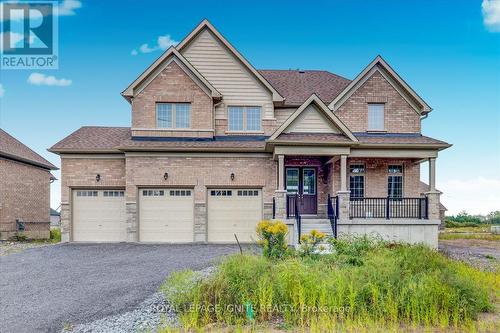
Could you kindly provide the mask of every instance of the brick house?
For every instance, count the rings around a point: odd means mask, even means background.
[[[55,166],[7,133],[0,128],[0,239],[8,239],[19,233],[33,239],[50,238],[50,220],[49,216],[50,206],[50,183],[55,179],[49,170],[57,170]]]
[[[436,246],[439,221],[439,193],[435,188],[435,168],[438,152],[451,145],[421,134],[421,122],[433,109],[378,55],[353,81],[325,71],[257,70],[205,19],[175,47],[171,47],[122,92],[122,96],[131,104],[132,127],[82,127],[49,149],[61,156],[62,182],[62,200],[61,217],[63,241],[222,242],[253,241],[256,223],[263,218],[283,219],[290,226],[290,241],[296,242],[301,234],[315,227],[331,233],[377,233],[387,238]],[[430,181],[427,193],[420,192],[420,165],[428,161]]]

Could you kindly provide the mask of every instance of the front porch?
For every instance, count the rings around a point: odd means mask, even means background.
[[[304,149],[297,149],[297,154],[280,154],[276,155],[278,165],[277,172],[278,187],[275,193],[273,205],[273,217],[286,221],[293,234],[291,241],[295,244],[299,243],[300,236],[315,228],[336,237],[344,233],[365,234],[376,235],[391,241],[399,241],[411,243],[423,243],[436,248],[439,223],[439,193],[435,188],[435,168],[437,153],[430,150],[417,157],[414,150],[406,155],[396,151],[389,154],[364,156],[353,150],[348,154],[306,156],[300,154]],[[420,192],[420,165],[424,162],[428,162],[429,170],[429,191],[424,193]]]

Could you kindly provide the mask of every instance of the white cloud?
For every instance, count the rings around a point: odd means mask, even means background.
[[[3,86],[4,85],[0,83],[0,98],[2,98],[5,94],[5,90]]]
[[[500,32],[500,0],[483,0],[482,5],[482,10],[484,22],[485,26],[491,31],[495,31]]]
[[[82,7],[81,1],[77,0],[65,0],[57,6],[57,12],[56,12],[58,16],[71,16],[76,14],[75,10]],[[23,20],[24,16],[21,11],[12,11],[10,19],[12,21],[16,21]],[[39,12],[34,10],[30,11],[30,15],[34,15],[35,19]],[[2,17],[0,17],[0,21],[4,20],[2,15]],[[1,3],[0,6],[4,6]],[[0,11],[3,13],[3,10]]]
[[[178,41],[173,40],[170,35],[163,35],[165,36],[160,36],[158,37],[155,45],[151,46],[150,45],[146,43],[141,45],[138,49],[133,49],[130,54],[134,56],[139,54],[139,52],[144,54],[153,52],[159,50],[165,50],[172,46],[177,45]]]
[[[75,10],[80,8],[83,6],[82,5],[81,1],[75,0],[64,0],[58,7],[58,15],[61,16],[71,16],[76,14]]]
[[[65,78],[57,79],[56,77],[52,76],[48,76],[44,74],[38,73],[32,73],[28,78],[27,82],[31,84],[41,86],[41,85],[52,86],[68,86],[72,84],[72,80],[64,79]]]
[[[485,215],[491,211],[500,210],[500,178],[493,178],[478,177],[471,179],[455,179],[439,183],[438,189],[443,191],[442,200],[443,203],[448,209],[447,215],[454,215],[464,210],[471,214],[480,214]]]

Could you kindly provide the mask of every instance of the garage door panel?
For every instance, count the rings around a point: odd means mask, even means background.
[[[219,243],[235,243],[234,233],[240,242],[251,242],[257,239],[255,229],[258,223],[262,218],[262,191],[258,189],[218,189],[214,190],[210,190],[208,194],[208,241]]]
[[[141,191],[140,199],[139,228],[140,241],[147,242],[157,242],[184,243],[193,241],[194,226],[194,206],[192,190],[180,189],[164,189],[148,190],[146,189]]]
[[[124,191],[115,191],[75,190],[73,193],[73,241],[104,242],[113,242],[126,241],[126,219]]]

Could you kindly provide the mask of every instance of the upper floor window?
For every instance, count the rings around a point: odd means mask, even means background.
[[[388,196],[392,198],[403,198],[403,165],[388,165]]]
[[[156,107],[157,127],[160,128],[181,129],[190,128],[191,120],[191,107],[190,103],[157,103]]]
[[[385,129],[384,124],[384,104],[370,104],[372,103],[368,104],[368,130],[379,130],[381,131]]]
[[[261,107],[257,107],[255,106],[251,107],[237,106],[228,106],[228,127],[229,131],[261,131]]]

